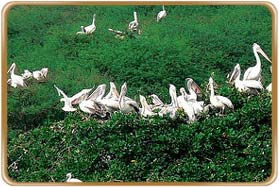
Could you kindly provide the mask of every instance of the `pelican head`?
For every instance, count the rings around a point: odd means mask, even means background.
[[[191,81],[193,81],[193,79],[191,78],[186,78],[185,80],[186,82]]]
[[[180,92],[183,96],[186,92],[185,88],[181,87],[180,90]]]
[[[85,28],[86,27],[82,26],[80,27],[82,32],[85,32]]]
[[[169,88],[170,92],[176,92],[176,87],[172,84],[171,83]]]
[[[67,178],[71,178],[72,176],[72,174],[71,173],[67,173],[66,176]]]
[[[124,96],[126,94],[127,90],[127,83],[125,81],[121,88],[121,92]]]
[[[262,55],[265,59],[271,63],[271,61],[266,54],[257,43],[254,43],[253,46],[253,50],[254,50]]]

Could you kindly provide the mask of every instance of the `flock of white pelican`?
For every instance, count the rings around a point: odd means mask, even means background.
[[[210,90],[210,104],[205,105],[204,101],[200,100],[202,89],[194,82],[192,78],[186,78],[185,82],[186,88],[179,88],[180,95],[177,95],[177,88],[172,84],[169,85],[169,94],[171,102],[167,104],[160,100],[158,96],[154,94],[150,95],[151,103],[148,103],[146,97],[139,95],[140,105],[134,100],[126,96],[127,92],[127,83],[125,82],[121,87],[120,94],[118,91],[116,85],[112,82],[110,82],[110,91],[105,96],[106,90],[106,84],[99,85],[95,90],[91,89],[84,89],[71,97],[67,96],[61,89],[54,85],[58,93],[63,97],[59,100],[64,103],[62,110],[69,112],[73,112],[78,109],[73,106],[78,105],[80,110],[89,115],[88,119],[92,115],[98,116],[102,118],[116,111],[119,111],[125,114],[133,112],[140,114],[143,117],[148,117],[157,115],[161,116],[168,115],[173,119],[177,117],[177,110],[181,109],[188,118],[189,122],[195,121],[202,112],[207,112],[211,108],[215,108],[220,110],[219,115],[223,115],[225,108],[233,109],[234,107],[229,98],[215,94],[214,89],[214,81],[212,77],[209,77],[208,86]],[[240,78],[241,73],[239,64],[235,65],[233,72],[228,76],[229,82],[235,86],[238,91],[251,93],[255,94],[264,89],[261,80],[261,62],[258,53],[262,54],[266,59],[267,61],[272,62],[271,61],[257,43],[253,43],[253,51],[257,62],[255,66],[248,68],[245,72],[242,81]],[[271,91],[270,86],[268,86],[266,90]]]
[[[81,26],[81,30],[76,33],[78,35],[88,35],[92,34],[96,30],[96,26],[95,22],[96,14],[94,14],[93,17],[92,23],[89,25],[85,27],[83,26]],[[132,32],[136,32],[139,34],[141,34],[141,30],[139,28],[139,23],[138,19],[137,12],[135,12],[133,13],[134,17],[134,20],[129,23],[128,26],[128,31]],[[116,30],[109,28],[108,30],[116,34],[116,36],[114,37],[118,38],[123,39],[127,33],[123,31]],[[157,15],[156,21],[158,22],[167,16],[167,13],[163,4],[162,9]]]
[[[171,101],[169,104],[164,103],[157,95],[153,94],[149,96],[152,102],[149,105],[145,96],[141,95],[139,96],[141,108],[135,100],[126,96],[127,90],[127,83],[125,82],[121,87],[120,94],[118,91],[116,85],[112,82],[110,82],[110,91],[105,96],[106,90],[106,84],[99,85],[95,90],[91,89],[84,89],[69,98],[61,89],[54,85],[59,95],[63,97],[59,100],[64,103],[62,110],[66,112],[73,112],[78,109],[73,106],[78,105],[80,110],[85,113],[89,114],[88,118],[93,115],[103,118],[116,111],[119,111],[125,114],[133,112],[139,113],[143,117],[153,116],[157,115],[161,116],[168,115],[172,118],[176,118],[177,110],[181,109],[188,118],[189,122],[195,121],[202,112],[206,112],[211,108],[215,108],[220,109],[220,116],[224,113],[225,108],[233,109],[234,107],[231,101],[226,97],[214,94],[214,81],[212,77],[209,78],[208,86],[210,89],[210,103],[206,105],[200,98],[202,91],[200,87],[194,82],[192,78],[186,78],[185,82],[187,90],[183,87],[179,89],[180,94],[178,97],[176,87],[172,84],[169,85],[169,94]],[[244,74],[242,80],[240,80],[241,72],[239,63],[236,65],[231,73],[227,77],[229,83],[233,84],[238,91],[256,94],[264,88],[261,82],[261,61],[258,53],[260,53],[265,59],[271,63],[271,61],[258,44],[254,43],[253,46],[253,51],[256,61],[256,65],[247,69]],[[16,75],[15,72],[16,65],[14,62],[9,69],[10,77],[7,82],[9,84],[13,87],[26,87],[25,79],[33,78],[39,81],[45,81],[48,72],[48,68],[44,68],[31,72],[28,70],[24,70],[24,73],[20,75]],[[271,92],[272,88],[271,83],[266,88],[267,91]]]
[[[11,85],[11,86],[15,88],[18,87],[27,87],[26,80],[33,78],[38,81],[41,82],[46,80],[46,77],[48,72],[48,68],[43,68],[40,70],[33,71],[32,73],[28,70],[24,70],[24,73],[20,75],[16,75],[15,72],[16,64],[14,63],[13,62],[8,71],[9,74],[10,72],[10,77],[7,81],[7,83]]]

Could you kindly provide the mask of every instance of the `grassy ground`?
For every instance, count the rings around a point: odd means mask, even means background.
[[[266,93],[250,98],[243,94],[239,94],[226,83],[226,76],[238,62],[241,66],[243,72],[249,67],[255,64],[252,48],[254,42],[258,43],[271,58],[271,15],[266,7],[258,6],[165,6],[169,15],[161,22],[156,24],[156,15],[161,6],[16,6],[11,9],[8,15],[8,65],[15,62],[20,73],[25,69],[36,70],[45,67],[49,68],[48,81],[45,83],[29,82],[28,87],[19,89],[8,88],[8,152],[9,174],[14,181],[64,181],[67,171],[85,181],[112,181],[116,179],[124,181],[265,181],[271,173],[271,107],[270,98]],[[81,119],[79,114],[66,114],[61,110],[62,104],[53,86],[55,84],[70,95],[74,94],[84,88],[88,88],[114,80],[118,88],[127,80],[128,86],[128,96],[138,100],[139,94],[146,95],[157,93],[165,102],[169,102],[168,89],[170,82],[179,88],[185,85],[185,77],[192,77],[205,91],[205,86],[212,72],[219,87],[218,92],[231,98],[237,109],[223,118],[217,117],[211,112],[209,118],[203,117],[191,126],[182,117],[175,121],[159,118],[143,120],[133,115],[126,116],[119,114],[113,115],[111,120],[102,123],[94,119],[86,122]],[[123,40],[116,39],[108,28],[126,31],[129,22],[133,20],[133,10],[138,12],[140,27],[143,32],[140,36],[127,37]],[[92,36],[75,35],[82,25],[89,25],[95,12],[97,29]],[[263,85],[267,86],[271,82],[270,65],[266,60],[262,60]],[[203,99],[208,102],[208,96],[206,92]]]

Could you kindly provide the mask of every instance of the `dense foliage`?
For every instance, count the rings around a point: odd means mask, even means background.
[[[44,83],[30,81],[27,88],[8,88],[8,152],[9,176],[16,181],[64,181],[68,172],[84,181],[244,181],[264,181],[271,175],[271,98],[266,92],[254,97],[239,93],[225,82],[225,77],[238,62],[243,71],[256,63],[252,51],[252,44],[256,41],[271,58],[271,15],[266,7],[258,6],[166,6],[169,15],[161,22],[156,24],[156,14],[162,7],[155,6],[14,6],[8,14],[8,66],[14,61],[18,67],[18,73],[22,73],[24,69],[35,70],[45,67],[49,68],[48,80]],[[139,94],[145,95],[157,93],[165,102],[169,102],[168,87],[171,82],[178,88],[185,85],[185,77],[191,77],[205,90],[205,86],[212,71],[218,87],[218,93],[229,97],[235,106],[235,111],[226,111],[225,117],[215,116],[216,110],[205,114],[196,123],[188,124],[182,112],[176,120],[158,117],[143,119],[134,114],[124,115],[117,113],[105,121],[98,119],[84,120],[81,113],[66,114],[61,110],[62,104],[53,86],[55,84],[71,95],[83,89],[114,81],[119,86],[126,80],[128,84],[128,95],[137,100]],[[111,28],[125,31],[128,23],[132,20],[134,9],[138,12],[140,26],[143,32],[141,35],[132,35],[122,40],[117,39],[106,29]],[[91,23],[93,13],[96,13],[97,30],[93,35],[87,36],[74,35],[82,25],[87,25]],[[262,60],[263,85],[267,85],[272,81],[267,61]],[[208,103],[209,96],[205,91],[202,98]]]

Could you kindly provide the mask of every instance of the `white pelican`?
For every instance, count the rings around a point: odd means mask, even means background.
[[[176,116],[176,112],[178,108],[178,102],[177,98],[176,87],[174,85],[170,84],[169,90],[169,94],[171,98],[171,103],[168,105],[164,105],[161,110],[160,110],[158,114],[160,115],[158,116],[162,116],[168,113],[173,120]]]
[[[119,110],[119,97],[120,97],[116,87],[114,83],[112,82],[110,82],[110,90],[108,94],[104,97],[100,99],[99,98],[99,103],[104,106],[106,110],[110,113],[115,112],[113,111]]]
[[[180,91],[181,95],[177,97],[178,105],[178,107],[183,109],[184,113],[188,116],[190,122],[191,121],[195,121],[196,117],[195,116],[195,111],[193,107],[193,106],[190,105],[188,101],[187,103],[187,96],[186,92],[184,88],[180,88]]]
[[[102,84],[98,86],[94,92],[80,102],[79,105],[80,109],[84,112],[89,114],[88,120],[92,114],[95,114],[101,117],[105,117],[106,116],[106,112],[102,105],[100,103],[104,94],[105,94],[106,85],[104,84]]]
[[[75,34],[87,34],[88,35],[93,33],[96,29],[95,20],[96,14],[94,14],[93,17],[92,24],[88,26],[84,27],[85,26],[81,26],[81,31],[80,31]]]
[[[150,96],[152,100],[153,105],[150,105],[152,111],[156,110],[157,109],[161,109],[164,105],[164,103],[160,100],[158,96],[154,94],[150,95]]]
[[[28,79],[32,77],[33,76],[31,72],[28,70],[24,70],[24,73],[20,75],[25,79]]]
[[[256,65],[252,67],[249,67],[245,72],[243,78],[243,80],[257,80],[257,81],[261,79],[261,62],[260,58],[258,54],[258,52],[264,56],[264,58],[270,62],[272,62],[271,61],[265,53],[258,44],[254,43],[253,46],[253,52],[256,59]]]
[[[247,91],[253,91],[253,89],[258,89],[262,90],[263,88],[263,86],[261,82],[256,80],[240,80],[241,72],[240,66],[238,63],[234,68],[234,69],[229,80],[229,82],[234,82],[234,84],[238,91],[242,92]]]
[[[139,107],[136,101],[133,100],[125,96],[127,91],[127,86],[126,82],[122,85],[121,89],[119,101],[119,108],[122,113],[139,112]]]
[[[44,81],[42,80],[46,79],[47,74],[48,72],[48,68],[43,68],[40,70],[34,71],[32,74],[33,78],[39,81]]]
[[[133,21],[129,23],[128,28],[131,32],[137,31],[139,25],[138,21],[137,14],[138,13],[134,12],[134,20]]]
[[[210,98],[211,107],[217,108],[221,108],[221,111],[222,115],[226,106],[232,109],[234,108],[234,107],[231,101],[227,98],[222,96],[216,95],[214,93],[213,79],[210,76],[209,81],[210,89],[211,93]]]
[[[116,34],[115,37],[115,38],[124,39],[126,34],[127,33],[118,30],[114,30],[110,28],[111,29],[107,29],[110,31]]]
[[[266,89],[268,92],[272,92],[272,83],[270,83],[266,88]],[[270,66],[270,71],[272,74],[272,66]]]
[[[69,172],[66,176],[67,178],[66,182],[82,182],[82,181],[76,178],[72,178],[72,174],[70,173]]]
[[[157,114],[153,112],[152,111],[146,100],[146,98],[144,96],[140,95],[140,101],[142,108],[140,108],[140,115],[144,117],[151,116],[153,116]]]
[[[16,65],[14,62],[9,69],[7,73],[9,73],[10,71],[11,77],[10,75],[10,79],[8,79],[7,83],[11,85],[12,87],[16,88],[18,86],[25,87],[26,85],[24,81],[24,78],[22,76],[18,75],[17,76],[14,72],[16,67]]]
[[[54,86],[57,91],[59,96],[61,95],[64,97],[60,99],[60,102],[64,102],[64,105],[62,109],[63,110],[67,112],[72,112],[78,110],[72,106],[78,104],[87,97],[89,93],[92,89],[84,89],[82,90],[78,93],[71,97],[69,97],[60,89],[55,85]]]
[[[157,16],[157,22],[158,22],[165,17],[166,17],[167,13],[164,7],[164,4],[162,7],[163,10],[158,13]]]

